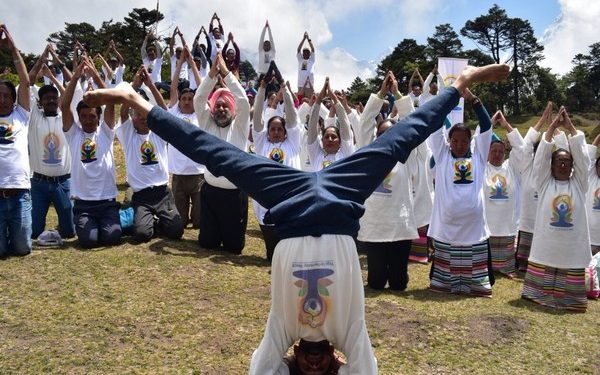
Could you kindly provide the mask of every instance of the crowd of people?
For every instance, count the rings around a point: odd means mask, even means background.
[[[114,144],[115,135],[123,148],[133,211],[133,238],[141,244],[158,235],[178,240],[188,228],[198,229],[198,246],[238,254],[244,250],[249,195],[265,241],[266,257],[272,266],[272,305],[263,340],[252,357],[251,374],[298,372],[349,370],[358,373],[376,373],[377,367],[364,320],[364,291],[357,249],[366,251],[368,268],[367,285],[374,289],[405,290],[409,284],[408,261],[431,262],[431,291],[491,297],[495,276],[515,277],[519,271],[526,273],[522,297],[548,307],[586,311],[586,269],[600,249],[600,161],[596,155],[600,134],[587,146],[584,133],[576,129],[566,109],[549,103],[539,121],[523,137],[498,110],[491,117],[480,99],[468,89],[473,82],[502,80],[510,73],[504,64],[465,69],[448,88],[435,68],[424,81],[417,69],[409,83],[409,92],[402,94],[393,72],[387,73],[379,91],[370,95],[367,105],[349,102],[344,90],[335,90],[327,78],[320,90],[314,90],[315,48],[306,32],[297,48],[298,72],[295,91],[277,68],[275,42],[267,20],[258,43],[257,87],[243,87],[239,79],[240,50],[231,32],[226,40],[223,25],[215,12],[206,31],[203,26],[190,47],[176,26],[169,42],[170,81],[160,79],[166,50],[151,31],[141,46],[140,64],[131,83],[124,82],[125,61],[112,40],[104,54],[93,55],[78,42],[74,44],[72,72],[49,43],[36,63],[28,69],[6,25],[0,25],[0,48],[10,51],[20,83],[0,82],[0,257],[29,255],[34,240],[44,233],[50,204],[56,209],[60,237],[76,237],[81,248],[118,245],[123,234],[115,173]],[[444,127],[444,118],[462,97],[471,105],[479,124],[474,132],[465,123]],[[347,364],[335,357],[331,343],[346,355]],[[500,139],[493,131],[494,125],[507,131],[507,140]],[[294,357],[282,356],[298,338]]]

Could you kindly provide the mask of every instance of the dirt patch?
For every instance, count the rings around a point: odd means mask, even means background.
[[[374,326],[374,329],[378,331],[378,335],[388,338],[393,338],[397,340],[399,346],[403,347],[426,342],[429,335],[428,331],[431,324],[430,320],[421,316],[416,313],[389,301],[378,301],[375,308],[370,308],[366,315],[366,319],[370,326]]]
[[[527,321],[510,315],[501,314],[499,315],[484,315],[471,319],[468,324],[469,328],[469,338],[474,341],[484,344],[505,344],[520,340],[522,336],[527,330],[528,325]]]

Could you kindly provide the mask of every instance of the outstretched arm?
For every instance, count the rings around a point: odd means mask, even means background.
[[[69,131],[74,122],[74,116],[70,106],[72,101],[76,86],[79,84],[79,79],[83,73],[87,68],[84,60],[77,67],[74,72],[72,78],[69,82],[66,89],[64,94],[61,98],[60,103],[60,108],[62,113],[63,131],[65,132]]]
[[[30,91],[29,93],[30,86],[29,75],[22,57],[18,48],[17,48],[13,39],[5,25],[1,23],[0,28],[0,36],[3,32],[5,38],[0,40],[0,47],[5,48],[10,50],[15,68],[19,77],[19,87],[17,93],[17,104],[27,111],[30,111]]]
[[[34,85],[37,80],[37,77],[39,73],[43,66],[44,65],[46,64],[46,60],[49,49],[49,48],[48,44],[40,56],[36,61],[34,65],[28,74],[29,76],[29,81],[31,85]]]
[[[326,95],[329,87],[329,79],[330,78],[326,77],[324,85],[321,91],[317,96],[315,101],[312,107],[308,125],[307,142],[309,145],[317,141],[318,131],[318,126],[320,107],[323,99]]]
[[[297,53],[300,53],[303,45],[305,41],[308,37],[308,36],[307,32],[305,32],[302,39],[297,48]]]
[[[61,82],[58,81],[58,80],[52,72],[52,71],[45,63],[42,68],[43,75],[49,79],[54,85],[58,90],[61,96],[64,95],[65,89]]]

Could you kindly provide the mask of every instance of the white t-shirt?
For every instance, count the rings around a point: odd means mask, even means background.
[[[488,156],[492,133],[491,129],[474,137],[474,142],[471,142],[472,156],[467,158],[454,158],[451,154],[450,147],[444,137],[443,130],[439,129],[429,137],[430,146],[435,160],[435,199],[429,227],[428,235],[436,240],[458,246],[466,246],[485,241],[489,236],[489,231],[485,220],[483,190],[485,171]]]
[[[65,134],[71,155],[71,194],[74,199],[89,200],[96,200],[115,199],[117,195],[113,150],[114,131],[103,121],[94,133],[85,133],[79,123],[74,123]]]
[[[220,53],[225,43],[224,36],[223,34],[219,39],[215,38],[213,34],[209,32],[209,41],[211,45],[211,54],[210,59],[212,63],[214,63],[216,58],[217,54]]]
[[[182,64],[181,71],[180,69],[179,79],[186,80],[188,80],[188,64],[185,60]],[[177,59],[175,55],[172,55],[170,59],[171,64],[170,69],[170,79],[172,79],[174,75],[176,69],[177,63]]]
[[[60,113],[56,116],[44,116],[43,110],[36,106],[31,113],[29,129],[29,158],[31,170],[38,173],[48,176],[62,176],[70,173],[71,167],[71,156],[66,138],[62,128],[62,114]]]
[[[314,73],[315,53],[311,52],[309,59],[304,59],[302,52],[297,54],[298,66],[298,87],[303,87],[305,84],[308,77],[310,82],[314,87]]]
[[[538,194],[534,179],[533,167],[534,153],[534,145],[541,134],[531,127],[526,134],[524,141],[523,154],[521,162],[517,165],[521,175],[521,206],[519,224],[519,230],[524,232],[533,233],[535,225],[535,219],[538,203]]]
[[[167,145],[165,141],[157,135],[150,131],[146,134],[140,134],[135,130],[132,120],[129,119],[118,126],[115,130],[117,136],[122,145],[125,154],[127,169],[127,181],[135,193],[147,187],[167,185],[169,178],[167,168]]]
[[[0,171],[0,188],[7,189],[15,188],[18,189],[30,189],[30,170],[28,152],[28,125],[30,113],[18,104],[9,115],[5,117],[0,117]]]
[[[258,47],[258,59],[257,72],[260,74],[266,74],[269,68],[270,62],[275,59],[276,52],[275,48],[275,44],[273,40],[271,31],[270,27],[265,26],[262,31]],[[269,51],[265,51],[264,48],[265,35],[268,29],[269,39],[271,45],[271,49]]]
[[[112,79],[109,79],[107,69],[103,66],[102,65],[102,70],[106,78],[105,81],[107,88],[113,88],[120,83],[123,82],[123,76],[125,69],[125,65],[123,64],[119,64],[115,70],[114,70]]]
[[[418,235],[413,206],[411,175],[414,171],[416,158],[412,154],[406,164],[397,163],[393,169],[365,202],[365,213],[360,220],[360,228],[357,240],[369,242],[387,242],[416,239]]]
[[[195,162],[183,154],[169,143],[168,148],[168,168],[170,173],[178,175],[197,175],[205,173],[205,166]],[[189,114],[185,114],[180,111],[177,103],[169,109],[169,112],[175,116],[191,124],[189,125],[199,127],[197,117],[195,113]]]
[[[588,187],[588,177],[589,159],[585,149],[585,135],[579,130],[577,135],[570,137],[569,144],[573,162],[573,172],[568,181],[558,181],[553,178],[551,172],[551,156],[555,142],[550,143],[542,139],[539,145],[534,161],[534,168],[535,178],[539,195],[539,202],[529,261],[557,268],[584,268],[588,266],[591,259],[589,229],[585,204]]]
[[[344,158],[350,155],[354,152],[354,145],[352,140],[340,140],[340,148],[336,154],[327,154],[322,147],[318,139],[311,144],[308,144],[308,151],[310,163],[314,172],[320,171],[336,161]]]
[[[146,57],[147,58],[143,58],[143,63],[151,77],[151,79],[153,83],[160,82],[162,81],[161,75],[162,63],[163,59],[162,57],[158,57],[151,61]]]
[[[588,216],[588,221],[590,236],[591,245],[600,246],[600,178],[597,174],[595,165],[596,159],[597,147],[592,145],[588,145],[588,152],[590,160],[589,177],[589,185],[586,204]]]
[[[422,142],[423,147],[420,146],[413,150],[411,156],[414,152],[416,159],[415,163],[416,167],[416,170],[413,176],[413,194],[415,210],[415,221],[418,228],[425,226],[429,224],[433,207],[434,191],[433,177],[429,168],[431,156],[432,154],[426,142]]]
[[[254,154],[263,156],[287,166],[297,169],[301,169],[300,154],[300,125],[295,126],[287,129],[287,136],[283,142],[279,143],[273,143],[268,140],[268,134],[266,125],[260,133],[252,130],[254,149]],[[263,220],[267,210],[255,201],[253,201],[254,211],[257,218],[260,224],[264,224]]]
[[[520,211],[520,202],[521,186],[520,175],[518,171],[518,166],[521,160],[519,150],[524,146],[519,131],[515,129],[508,134],[509,141],[513,148],[509,159],[505,160],[500,167],[494,166],[488,162],[486,166],[484,187],[486,220],[490,231],[490,235],[496,237],[513,236],[517,234]]]

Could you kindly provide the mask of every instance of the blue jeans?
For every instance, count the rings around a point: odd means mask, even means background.
[[[7,198],[0,197],[0,257],[4,257],[12,255],[21,256],[27,255],[31,252],[32,244],[31,238],[32,226],[32,209],[31,196],[29,190],[24,189],[15,195]]]
[[[204,165],[216,176],[224,176],[268,210],[265,216],[264,224],[274,224],[280,238],[286,238],[335,234],[355,236],[359,228],[359,219],[364,213],[364,202],[398,162],[405,162],[412,150],[443,125],[445,117],[458,103],[460,94],[454,87],[444,90],[417,110],[397,123],[369,145],[317,172],[305,172],[288,167],[263,157],[248,154],[225,141],[188,124],[156,106],[149,112],[147,121],[150,129],[189,158]]]
[[[73,220],[73,216],[72,203],[70,199],[70,178],[60,182],[53,182],[33,177],[31,181],[32,217],[32,238],[37,238],[45,229],[46,223],[46,219],[50,204],[52,203],[57,213],[59,224],[59,232],[62,238],[69,238],[75,235]]]

